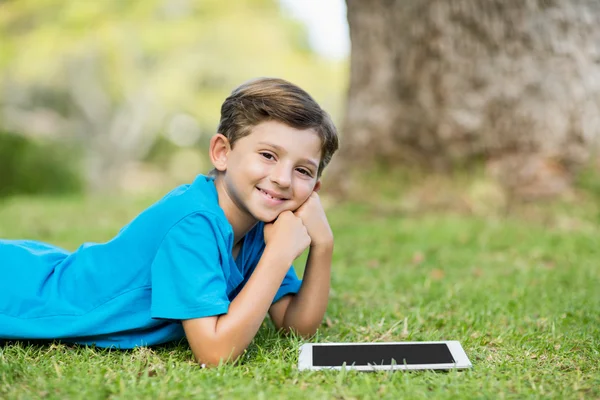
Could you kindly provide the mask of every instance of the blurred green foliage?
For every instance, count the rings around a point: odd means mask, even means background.
[[[51,142],[43,143],[29,139],[24,136],[0,132],[0,197],[17,194],[61,194],[81,191],[82,187],[81,178],[77,170],[78,160],[77,152],[70,147],[66,147],[57,142]]]
[[[194,136],[182,146],[202,146],[215,132],[219,119],[221,104],[233,88],[250,79],[261,76],[280,76],[303,87],[338,121],[341,117],[348,72],[347,60],[330,60],[317,55],[309,46],[306,28],[283,11],[277,0],[239,0],[233,3],[216,0],[114,0],[91,1],[70,0],[20,0],[0,2],[0,129],[35,137],[52,137],[77,143],[86,162],[85,177],[87,189],[102,192],[112,186],[130,186],[116,180],[122,178],[121,171],[132,162],[153,161],[157,152],[172,153],[174,149],[164,142],[178,136],[176,120],[187,120],[194,128]]]
[[[74,72],[88,67],[87,62],[94,64],[93,75],[116,104],[141,87],[146,87],[156,94],[168,112],[188,112],[197,117],[202,128],[215,129],[221,102],[234,87],[251,78],[259,76],[279,76],[290,80],[307,89],[334,115],[339,115],[347,76],[347,62],[321,59],[309,47],[306,30],[302,23],[285,16],[277,0],[238,0],[233,4],[216,0],[107,0],[99,1],[61,0],[21,0],[4,2],[0,15],[0,71],[16,85],[36,85],[68,94]],[[91,88],[96,82],[89,82]]]

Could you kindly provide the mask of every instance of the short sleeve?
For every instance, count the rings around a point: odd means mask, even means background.
[[[290,294],[296,294],[300,290],[301,284],[301,280],[297,276],[295,272],[293,265],[288,271],[283,280],[274,298],[273,303],[277,302],[279,300],[284,296]]]
[[[151,268],[152,293],[151,314],[152,318],[177,319],[190,319],[223,314],[227,312],[230,303],[227,296],[227,285],[222,266],[221,250],[224,246],[222,235],[211,220],[207,217],[200,214],[191,214],[181,220],[169,230],[159,247]]]

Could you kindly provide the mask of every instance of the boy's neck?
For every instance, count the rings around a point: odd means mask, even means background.
[[[221,179],[217,176],[214,181],[218,197],[218,203],[233,229],[234,237],[234,246],[238,244],[244,237],[254,226],[258,222],[256,219],[239,209],[231,199],[226,190]]]

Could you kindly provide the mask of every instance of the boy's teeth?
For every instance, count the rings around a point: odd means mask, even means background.
[[[261,189],[261,191],[269,197],[273,199],[275,198],[269,194],[265,191]]]

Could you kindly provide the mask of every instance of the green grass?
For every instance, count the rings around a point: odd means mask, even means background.
[[[300,339],[279,336],[267,320],[239,365],[207,370],[196,366],[186,342],[156,348],[116,351],[52,344],[6,344],[0,348],[0,398],[265,398],[339,398],[347,399],[380,398],[600,398],[600,229],[595,215],[590,222],[579,210],[561,207],[548,211],[545,218],[490,217],[451,213],[421,213],[414,215],[349,204],[333,207],[328,214],[336,236],[331,297],[326,319],[313,342],[348,341],[459,340],[473,363],[473,369],[461,372],[360,373],[343,371],[299,372],[296,367]],[[110,238],[122,225],[150,203],[151,199],[15,198],[0,204],[0,237],[40,239],[74,250],[82,241],[101,241]]]

